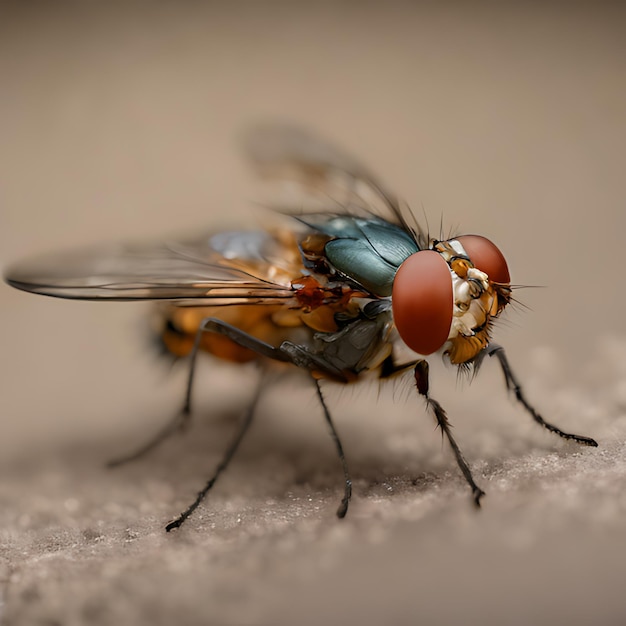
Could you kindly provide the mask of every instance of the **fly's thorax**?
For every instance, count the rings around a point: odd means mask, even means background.
[[[350,382],[358,377],[361,373],[378,368],[391,353],[392,349],[391,336],[393,332],[393,324],[390,310],[381,307],[371,315],[367,305],[350,321],[346,321],[338,331],[330,333],[326,332],[318,332],[314,334],[313,339],[312,350],[326,363],[341,373],[346,382]]]
[[[376,297],[387,297],[391,295],[394,277],[399,266],[410,256],[420,249],[410,234],[401,227],[374,216],[368,218],[346,215],[331,217],[333,218],[309,216],[301,220],[314,230],[299,243],[306,267],[318,273],[326,273],[340,277],[345,282],[349,282]]]

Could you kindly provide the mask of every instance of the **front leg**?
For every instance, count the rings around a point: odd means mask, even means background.
[[[480,498],[486,494],[476,483],[467,462],[451,432],[451,425],[444,409],[438,402],[430,397],[429,392],[429,368],[428,363],[424,360],[418,360],[415,366],[414,375],[418,392],[425,398],[428,408],[431,409],[442,432],[446,437],[455,456],[458,465],[472,491],[473,499],[476,506],[480,508]]]
[[[476,369],[479,368],[485,356],[495,356],[498,360],[504,375],[507,388],[514,393],[516,398],[530,414],[536,422],[549,431],[554,433],[565,439],[574,441],[580,444],[590,446],[597,447],[598,443],[592,438],[580,435],[565,432],[554,425],[546,421],[526,399],[521,387],[510,366],[504,348],[496,344],[491,344],[485,348],[479,354],[475,362]]]

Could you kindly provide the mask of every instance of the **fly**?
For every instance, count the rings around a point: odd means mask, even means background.
[[[161,320],[160,341],[169,354],[189,358],[190,365],[183,409],[173,422],[138,451],[111,463],[118,466],[151,450],[189,419],[196,360],[201,350],[233,363],[257,362],[264,371],[276,365],[299,368],[313,383],[344,471],[344,493],[336,514],[341,519],[347,514],[353,486],[341,443],[322,391],[322,380],[348,385],[373,372],[383,381],[412,370],[416,388],[447,439],[477,507],[483,495],[453,435],[444,407],[429,394],[428,363],[423,357],[438,353],[460,368],[476,373],[487,356],[497,358],[508,388],[538,424],[562,437],[587,446],[598,446],[592,438],[565,432],[543,419],[526,398],[502,347],[491,342],[492,325],[511,300],[512,286],[506,258],[491,240],[473,233],[444,240],[431,238],[417,223],[412,214],[357,161],[314,136],[296,128],[272,125],[256,128],[247,138],[247,151],[262,174],[296,182],[307,198],[316,199],[315,207],[304,210],[301,202],[287,207],[273,229],[213,233],[191,240],[149,245],[125,245],[54,254],[18,264],[7,272],[6,281],[16,288],[44,295],[83,300],[154,300]],[[216,470],[192,503],[166,527],[167,532],[179,527],[198,507],[233,457],[253,418],[264,385],[261,379],[239,429]],[[408,348],[412,357],[400,362],[398,354]]]

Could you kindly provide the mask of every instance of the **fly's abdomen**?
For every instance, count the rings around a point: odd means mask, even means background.
[[[285,330],[273,323],[272,316],[281,307],[267,306],[240,305],[228,307],[183,307],[167,306],[162,309],[159,333],[159,340],[166,351],[176,357],[186,357],[191,354],[198,331],[203,321],[208,318],[216,318],[233,326],[244,332],[273,345],[279,345]],[[250,349],[241,346],[225,336],[210,332],[203,332],[200,338],[199,349],[221,359],[237,363],[244,363],[259,359],[259,355]]]

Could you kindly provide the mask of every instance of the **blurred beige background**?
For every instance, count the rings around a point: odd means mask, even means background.
[[[106,240],[152,238],[268,218],[253,206],[259,189],[237,149],[236,136],[249,123],[270,117],[310,126],[357,155],[431,223],[488,236],[505,251],[515,283],[545,286],[516,294],[530,311],[511,311],[496,331],[533,400],[555,423],[599,438],[599,451],[573,449],[538,431],[510,401],[492,364],[471,387],[457,384],[455,372],[435,364],[434,394],[448,407],[459,439],[489,494],[482,514],[475,516],[453,462],[409,388],[385,394],[374,411],[377,389],[328,393],[356,481],[352,515],[341,524],[333,516],[340,485],[339,470],[310,389],[287,382],[271,394],[242,457],[207,504],[176,537],[164,536],[161,526],[191,498],[217,460],[242,401],[233,402],[253,372],[203,367],[198,393],[197,430],[144,463],[108,474],[101,462],[139,442],[173,414],[182,400],[184,372],[168,373],[145,348],[144,305],[67,302],[28,295],[2,285],[0,388],[1,615],[10,623],[39,623],[48,618],[67,623],[167,623],[176,614],[190,623],[317,623],[330,619],[359,623],[539,623],[561,618],[573,623],[623,623],[626,611],[620,586],[626,569],[624,450],[626,390],[622,237],[626,224],[624,184],[626,100],[625,11],[620,3],[280,3],[76,3],[54,6],[0,5],[0,263],[3,267],[28,254]]]

